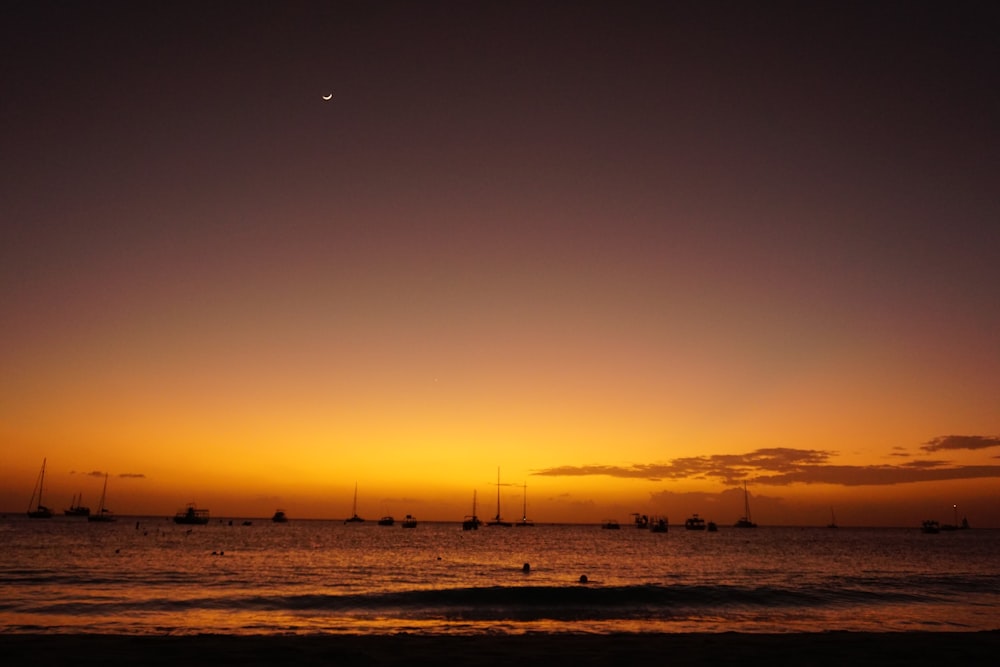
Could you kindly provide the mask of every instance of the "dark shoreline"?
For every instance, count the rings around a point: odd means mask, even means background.
[[[186,665],[402,665],[451,663],[465,667],[481,665],[588,665],[677,664],[745,665],[900,665],[953,663],[959,665],[993,665],[1000,654],[1000,630],[980,632],[910,632],[888,633],[848,632],[761,634],[727,633],[655,634],[550,634],[450,636],[414,634],[365,635],[194,635],[179,636],[0,634],[0,654],[5,665]]]

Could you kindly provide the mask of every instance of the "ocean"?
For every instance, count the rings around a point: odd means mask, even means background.
[[[930,535],[915,528],[719,528],[718,532],[687,531],[680,525],[660,534],[623,525],[618,531],[594,525],[543,525],[463,531],[458,523],[420,523],[415,529],[306,519],[277,525],[269,520],[214,519],[206,526],[175,525],[169,517],[132,517],[101,525],[71,516],[40,520],[10,515],[0,519],[0,633],[90,633],[139,635],[242,634],[266,635],[416,633],[443,635],[648,632],[967,631],[1000,629],[1000,531],[972,529]]]

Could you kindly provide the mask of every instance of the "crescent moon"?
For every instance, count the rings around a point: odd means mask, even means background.
[[[323,95],[322,98],[323,100],[327,100],[327,101],[331,100],[333,96],[332,93],[331,94]]]

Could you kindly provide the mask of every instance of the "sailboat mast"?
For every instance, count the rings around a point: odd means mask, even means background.
[[[500,469],[498,466],[498,470],[497,479],[498,477],[497,486],[497,507],[496,520],[498,523],[501,519],[500,506]]]
[[[745,511],[746,520],[751,521],[751,517],[749,507],[747,487],[746,481],[744,481]]]
[[[527,520],[526,511],[526,482],[523,485],[523,503],[522,520]]]

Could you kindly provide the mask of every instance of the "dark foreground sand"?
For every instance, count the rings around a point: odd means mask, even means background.
[[[696,665],[849,665],[994,665],[1000,660],[1000,631],[967,633],[856,633],[852,632],[769,634],[675,634],[471,636],[453,637],[418,635],[349,636],[337,635],[289,636],[232,636],[210,635],[161,637],[104,635],[34,635],[0,634],[0,664],[11,666],[32,665],[112,666],[117,665],[338,665],[450,665],[456,667],[491,665],[522,667],[526,665]]]

